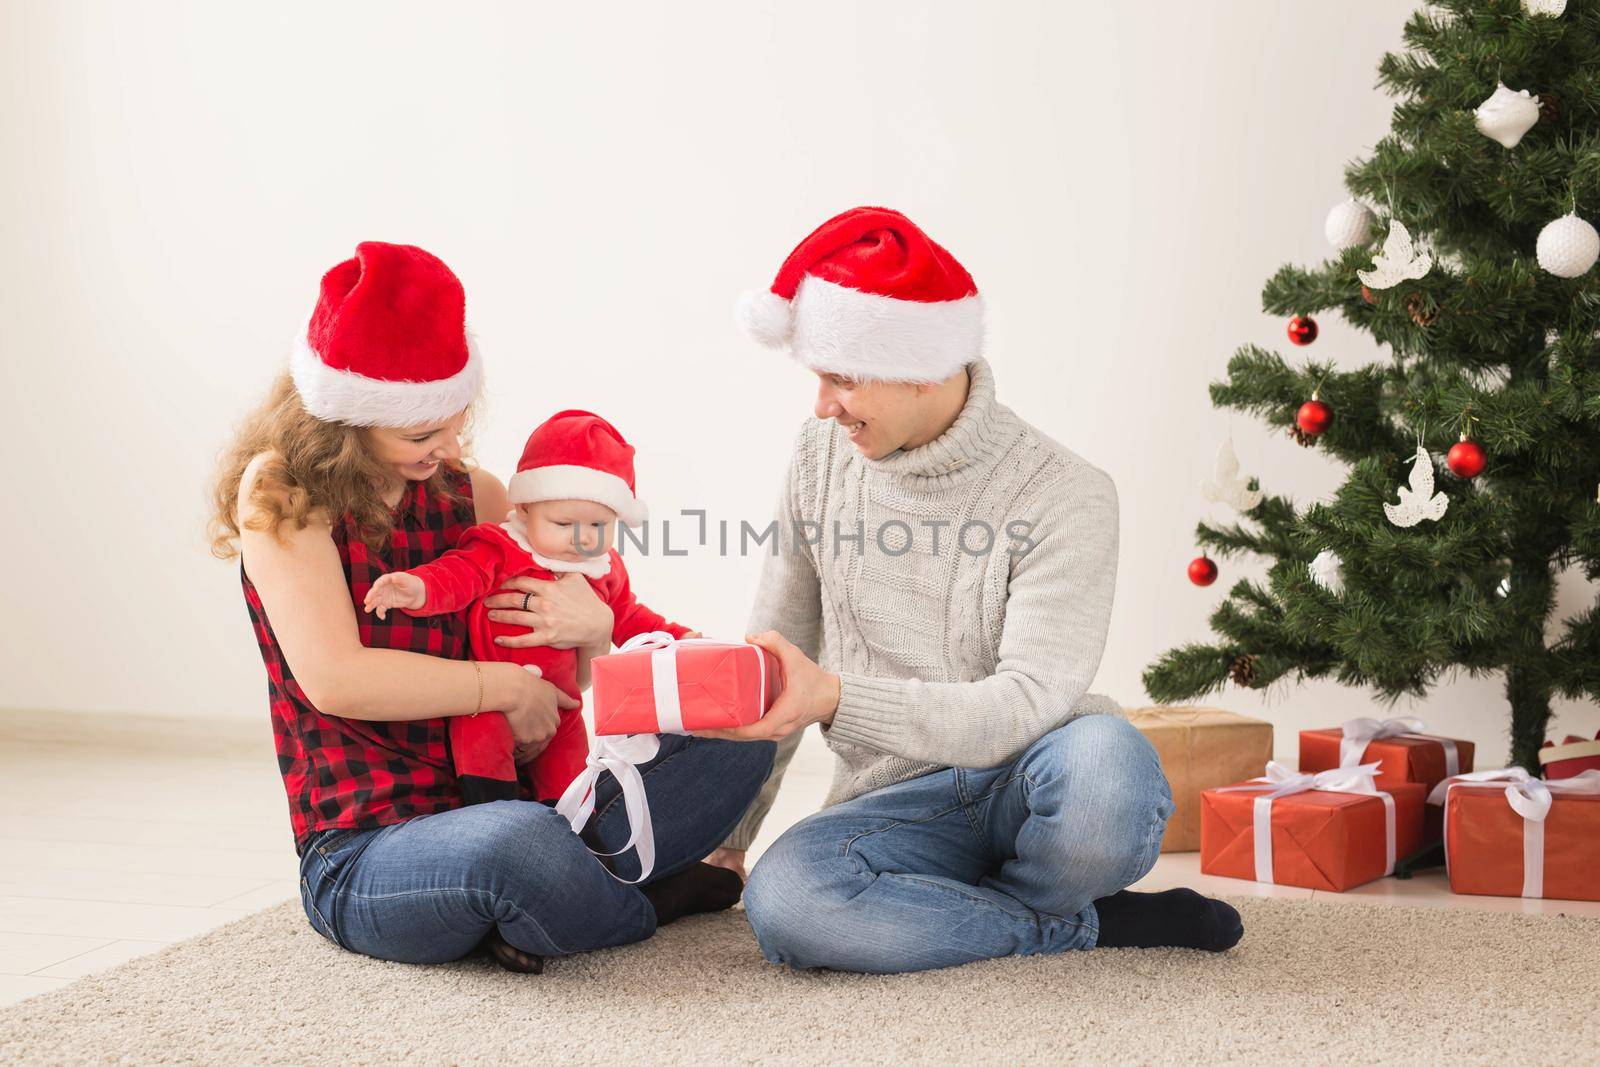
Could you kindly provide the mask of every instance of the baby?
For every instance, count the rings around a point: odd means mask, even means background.
[[[506,487],[514,507],[504,524],[481,523],[468,529],[454,548],[422,567],[382,575],[370,588],[363,607],[383,618],[391,608],[421,617],[467,610],[471,653],[477,659],[507,661],[538,669],[542,676],[577,701],[587,682],[587,662],[576,649],[502,647],[493,638],[523,633],[520,627],[490,620],[482,599],[498,591],[508,578],[524,576],[553,581],[569,571],[583,574],[614,614],[613,643],[620,644],[640,633],[663,630],[681,638],[695,635],[636,601],[620,556],[612,546],[615,520],[637,527],[647,514],[634,492],[633,449],[610,423],[591,412],[565,409],[543,423],[528,438],[518,469]],[[504,714],[495,711],[450,717],[448,725],[455,770],[468,804],[521,796],[511,731]],[[528,765],[526,786],[533,799],[554,801],[583,769],[590,745],[580,708],[563,711],[558,730],[543,752]]]

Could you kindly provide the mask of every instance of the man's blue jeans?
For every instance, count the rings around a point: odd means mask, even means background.
[[[1099,919],[1092,901],[1126,887],[1149,871],[1157,857],[1166,822],[1175,807],[1153,747],[1127,720],[1092,714],[1072,721],[1041,738],[1012,763],[987,770],[949,769],[877,790],[813,815],[784,833],[754,867],[744,894],[745,907],[766,960],[798,967],[881,973],[917,971],[1014,954],[1053,953],[1096,946]]]
[[[655,910],[638,888],[613,879],[561,816],[542,803],[508,800],[465,807],[376,829],[324,831],[313,838],[301,860],[301,898],[312,927],[341,947],[386,960],[425,963],[449,961],[467,955],[495,925],[508,943],[527,953],[556,956],[644,940],[656,930]],[[769,774],[776,746],[769,742],[738,742],[665,735],[659,756],[641,767],[653,819],[657,858],[650,882],[682,870],[709,854],[735,826]],[[617,781],[606,774],[597,787],[596,814],[585,835],[605,852],[621,848],[630,833]],[[633,878],[639,869],[632,850],[616,860],[618,874]]]

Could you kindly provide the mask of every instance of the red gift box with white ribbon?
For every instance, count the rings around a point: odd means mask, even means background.
[[[1377,764],[1297,774],[1276,762],[1268,763],[1266,776],[1242,784],[1206,790],[1201,795],[1201,873],[1340,892],[1393,873],[1396,860],[1419,847],[1425,789],[1416,783],[1394,783],[1381,790],[1376,786]]]
[[[594,658],[591,663],[592,701],[596,735],[680,733],[745,726],[758,721],[776,698],[782,686],[781,668],[775,657],[757,645],[698,638],[673,639],[670,634],[657,631],[633,637],[615,653]]]
[[[1547,781],[1574,777],[1588,770],[1600,770],[1600,732],[1592,740],[1569,734],[1560,745],[1547,740],[1539,753],[1542,775]]]
[[[658,631],[638,635],[623,644],[617,653],[594,658],[591,665],[595,734],[585,767],[559,799],[555,810],[568,820],[574,832],[581,832],[595,811],[595,785],[607,771],[617,777],[630,829],[629,840],[610,857],[636,848],[640,870],[636,879],[620,879],[607,863],[607,870],[620,880],[640,883],[652,873],[655,859],[651,813],[640,767],[660,753],[659,734],[735,728],[755,723],[769,710],[782,688],[781,664],[760,646],[693,638],[676,639],[669,633]]]
[[[1542,781],[1515,767],[1504,770],[1479,772],[1442,782],[1429,797],[1429,804],[1443,806],[1446,861],[1452,892],[1467,894],[1600,901],[1600,770],[1591,769],[1566,779]]]
[[[1475,746],[1471,741],[1428,735],[1423,720],[1413,717],[1398,717],[1382,720],[1366,717],[1346,721],[1341,728],[1300,731],[1299,740],[1299,771],[1316,772],[1337,767],[1354,767],[1371,761],[1380,767],[1375,784],[1380,788],[1403,782],[1420,783],[1426,792],[1445,779],[1473,770]],[[1437,843],[1443,834],[1439,809],[1424,806],[1423,843]]]
[[[1472,742],[1425,734],[1424,722],[1414,716],[1385,719],[1361,718],[1349,720],[1340,728],[1300,731],[1300,772],[1315,772],[1336,767],[1354,767],[1371,761],[1380,765],[1376,784],[1381,788],[1392,782],[1417,782],[1430,790],[1445,778],[1472,771],[1475,747]]]

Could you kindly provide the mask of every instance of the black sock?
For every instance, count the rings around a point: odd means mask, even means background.
[[[1185,947],[1217,952],[1232,948],[1242,938],[1243,926],[1238,911],[1224,902],[1205,897],[1186,887],[1154,893],[1124,891],[1093,901],[1100,918],[1099,946],[1142,948],[1165,947]]]
[[[658,927],[689,915],[725,910],[739,902],[744,883],[735,872],[725,868],[700,862],[683,871],[645,885],[641,889],[656,911]]]

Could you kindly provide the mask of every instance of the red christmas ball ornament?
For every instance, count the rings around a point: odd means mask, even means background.
[[[1303,433],[1313,437],[1318,436],[1327,430],[1333,420],[1333,412],[1330,406],[1321,400],[1314,394],[1313,398],[1303,403],[1297,411],[1296,424]]]
[[[1292,343],[1302,346],[1311,344],[1318,337],[1318,327],[1315,321],[1308,316],[1295,316],[1289,322],[1287,328],[1287,334]]]
[[[1218,569],[1216,563],[1203,555],[1192,560],[1189,564],[1187,570],[1189,580],[1194,584],[1202,587],[1211,585],[1216,579],[1218,575]]]
[[[1463,435],[1459,441],[1449,449],[1446,458],[1447,465],[1453,474],[1463,479],[1471,479],[1481,473],[1486,466],[1487,458],[1485,451],[1479,444]]]

